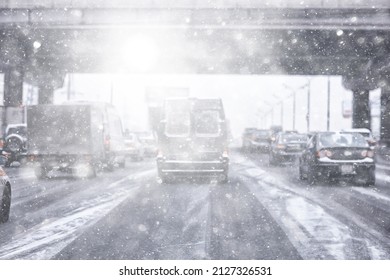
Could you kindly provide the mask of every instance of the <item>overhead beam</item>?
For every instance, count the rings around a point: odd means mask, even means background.
[[[222,9],[206,8],[198,9],[188,8],[172,9],[162,8],[114,8],[110,7],[104,8],[69,8],[65,9],[51,8],[11,9],[0,9],[0,24],[3,28],[11,27],[15,24],[28,27],[49,29],[56,28],[109,28],[113,26],[125,28],[168,28],[185,29],[189,28],[202,29],[245,29],[249,30],[274,29],[305,30],[335,30],[339,29],[360,30],[390,30],[390,8],[376,9],[313,9],[265,8],[261,9],[253,8],[226,8]]]

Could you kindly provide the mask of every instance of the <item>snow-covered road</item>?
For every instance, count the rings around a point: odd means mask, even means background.
[[[310,186],[298,180],[296,165],[269,167],[267,156],[260,154],[243,155],[237,151],[232,153],[230,179],[227,185],[218,185],[214,180],[204,180],[195,182],[182,180],[172,184],[161,185],[156,179],[155,163],[152,159],[141,162],[128,162],[126,169],[118,169],[114,172],[101,173],[97,178],[89,180],[76,180],[66,177],[37,181],[29,168],[12,168],[7,170],[12,181],[13,195],[10,222],[0,225],[0,259],[302,259],[390,259],[390,183],[386,174],[378,172],[376,188],[368,188],[345,182]]]

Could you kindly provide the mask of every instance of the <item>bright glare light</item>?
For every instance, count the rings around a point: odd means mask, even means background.
[[[39,49],[41,47],[41,43],[39,41],[35,41],[33,42],[33,46],[35,49]]]
[[[158,56],[158,49],[154,41],[150,38],[141,36],[137,36],[129,40],[123,45],[122,54],[124,66],[127,68],[134,69],[134,70],[144,72],[150,69],[157,62]]]

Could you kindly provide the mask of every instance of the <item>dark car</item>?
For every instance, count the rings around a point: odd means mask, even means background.
[[[252,151],[258,151],[267,152],[269,151],[270,143],[269,139],[271,135],[271,131],[270,130],[260,129],[254,129],[250,134],[250,135],[247,140],[246,149]]]
[[[357,179],[363,180],[364,184],[368,186],[375,184],[375,170],[374,153],[365,139],[360,133],[340,132],[323,132],[315,134],[309,141],[306,148],[302,154],[299,161],[299,175],[300,179],[308,179],[309,183],[313,184],[321,179],[330,179],[342,177]]]
[[[245,129],[242,135],[242,150],[244,151],[248,151],[250,149],[251,145],[252,138],[253,134],[257,129],[258,128],[245,128]]]
[[[271,144],[269,154],[269,161],[270,165],[280,164],[286,162],[291,162],[296,160],[300,156],[304,149],[306,145],[307,141],[307,134],[301,134],[293,132],[280,132],[275,136],[275,140]]]

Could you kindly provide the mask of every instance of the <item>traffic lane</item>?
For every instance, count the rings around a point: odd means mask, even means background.
[[[282,230],[265,209],[254,197],[249,191],[245,184],[232,173],[228,184],[221,185],[214,181],[187,181],[169,184],[159,184],[155,182],[134,197],[127,199],[122,204],[56,255],[55,259],[300,259],[301,257]]]
[[[268,156],[261,154],[256,156],[251,156],[251,159],[271,174],[283,174],[287,180],[301,189],[313,189],[313,193],[317,193],[318,197],[328,197],[342,205],[347,207],[371,223],[373,222],[385,233],[390,227],[390,178],[384,172],[384,170],[376,170],[377,181],[375,187],[366,187],[351,180],[331,180],[317,183],[315,186],[309,186],[306,180],[301,181],[298,175],[299,171],[298,168],[299,162],[271,167],[267,164]]]
[[[160,184],[151,179],[149,186],[144,186],[137,196],[127,199],[100,221],[55,256],[55,259],[201,259],[205,258],[206,226],[208,222],[209,194],[209,185],[188,183]]]
[[[153,160],[140,163],[131,163],[123,170],[119,169],[113,172],[99,174],[97,178],[86,180],[77,180],[69,178],[61,178],[45,180],[37,180],[40,191],[31,184],[31,191],[29,199],[23,197],[12,201],[10,222],[0,225],[0,259],[28,258],[46,259],[50,258],[87,227],[99,219],[137,189],[138,184],[143,181],[146,176],[156,178],[155,165]]]
[[[350,233],[348,238],[343,241],[340,239],[339,245],[345,248],[337,253],[335,258],[368,258],[385,259],[389,257],[389,248],[390,240],[388,234],[390,222],[388,186],[384,185],[380,182],[373,188],[369,188],[357,185],[352,182],[343,181],[335,182],[324,182],[311,186],[305,181],[298,180],[298,167],[295,163],[283,166],[269,167],[268,163],[268,159],[266,155],[260,154],[258,155],[245,155],[244,160],[249,160],[253,162],[256,167],[246,167],[253,177],[257,177],[258,184],[266,184],[274,189],[275,192],[287,193],[303,201],[310,202],[311,206],[309,205],[307,209],[314,205],[318,212],[325,211],[325,213],[338,221],[337,225],[333,228],[339,227],[341,232],[341,224],[345,225],[350,229],[354,229]],[[353,246],[345,246],[345,242],[351,242]],[[289,212],[293,213],[296,209],[292,208]],[[338,237],[334,235],[333,239],[338,241]],[[331,222],[328,229],[332,230]],[[317,223],[324,223],[320,219]],[[353,247],[360,248],[360,252]],[[308,222],[310,218],[303,222]]]

